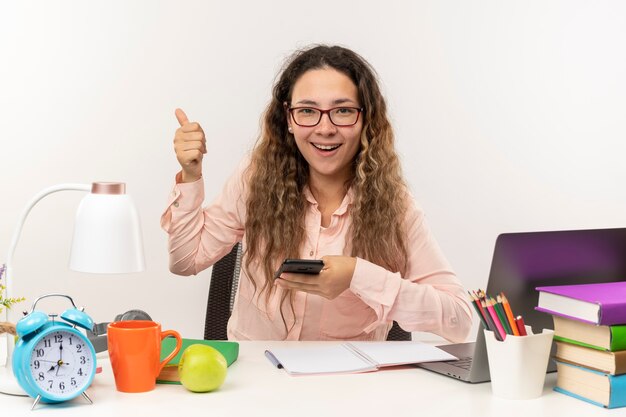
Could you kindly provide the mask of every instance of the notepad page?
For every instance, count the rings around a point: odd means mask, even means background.
[[[420,342],[408,341],[389,341],[385,342],[353,342],[347,343],[380,366],[388,366],[440,361],[457,360],[458,358],[434,346]]]
[[[321,345],[301,347],[272,348],[270,351],[288,373],[296,375],[304,374],[344,373],[374,371],[376,367],[366,362],[343,345],[334,344],[327,346]]]

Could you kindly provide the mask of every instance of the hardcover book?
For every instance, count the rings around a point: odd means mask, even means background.
[[[576,364],[614,375],[626,374],[626,351],[609,352],[611,351],[594,349],[574,344],[560,342],[556,342],[557,349],[556,352],[556,359],[562,361]]]
[[[616,408],[626,406],[626,375],[615,376],[583,367],[557,361],[557,382],[554,390],[596,405],[607,408]]]
[[[540,291],[537,310],[551,314],[595,324],[604,325],[626,324],[626,281],[617,282],[537,287],[536,290]]]
[[[597,325],[576,320],[569,319],[555,315],[553,318],[554,322],[555,340],[576,344],[596,349],[606,350],[615,352],[616,351],[626,350],[626,325]]]

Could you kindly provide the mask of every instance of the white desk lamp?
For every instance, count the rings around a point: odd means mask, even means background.
[[[81,200],[77,211],[69,265],[70,269],[81,272],[102,273],[129,273],[142,271],[144,267],[143,247],[138,215],[130,196],[125,195],[125,183],[95,183],[91,184],[61,184],[44,189],[34,197],[25,207],[13,235],[6,262],[5,298],[11,297],[13,276],[12,259],[26,218],[33,207],[42,199],[48,195],[60,191],[76,191],[91,192]],[[0,393],[15,395],[26,395],[17,383],[12,371],[12,355],[14,347],[14,339],[7,334],[7,356],[5,366],[0,366]],[[10,322],[11,312],[5,308],[6,320]]]

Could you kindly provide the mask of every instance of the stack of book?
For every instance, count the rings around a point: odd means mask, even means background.
[[[626,282],[603,283],[555,286],[536,288],[540,291],[537,310],[552,314],[554,321],[554,337],[557,347],[555,358],[557,365],[557,380],[555,391],[607,408],[626,407]]]

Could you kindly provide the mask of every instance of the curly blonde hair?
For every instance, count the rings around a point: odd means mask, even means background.
[[[288,130],[285,103],[290,103],[294,85],[305,72],[316,69],[332,68],[348,76],[357,87],[359,101],[364,109],[360,148],[355,157],[353,175],[346,187],[354,190],[354,203],[350,210],[352,223],[350,233],[351,256],[360,257],[394,272],[404,272],[407,258],[406,237],[404,224],[407,200],[407,189],[401,173],[399,160],[394,147],[394,136],[387,114],[387,107],[379,87],[375,72],[368,62],[351,50],[337,46],[317,45],[294,53],[284,66],[273,88],[272,98],[264,114],[260,136],[253,151],[247,175],[250,187],[247,202],[246,237],[247,255],[244,267],[248,272],[252,263],[260,264],[266,278],[259,289],[253,279],[254,291],[261,291],[268,303],[271,295],[274,272],[284,258],[298,258],[305,238],[305,217],[307,202],[302,190],[309,180],[309,166],[298,150],[293,136]]]

